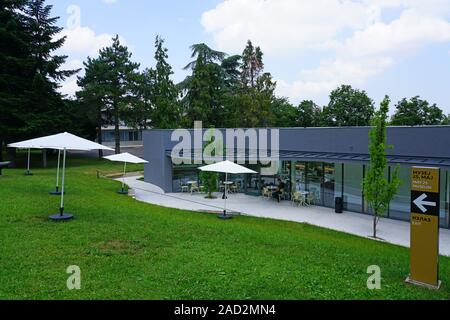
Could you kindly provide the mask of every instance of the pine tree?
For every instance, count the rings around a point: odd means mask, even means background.
[[[249,87],[253,88],[256,87],[257,80],[264,69],[263,54],[259,46],[255,48],[250,40],[248,40],[247,45],[243,52],[242,57],[242,73],[241,71],[242,78],[242,82],[245,87]]]
[[[237,111],[241,120],[240,126],[247,127],[270,126],[273,117],[271,113],[272,105],[276,102],[274,94],[277,84],[273,81],[270,73],[264,72],[263,53],[259,47],[255,48],[250,40],[249,40],[242,54],[241,77],[241,85],[242,89],[236,98],[240,101]]]
[[[25,24],[30,40],[28,44],[31,55],[31,60],[32,82],[31,87],[27,93],[28,102],[27,105],[27,115],[24,128],[29,135],[35,136],[63,130],[65,126],[62,107],[63,109],[64,105],[62,101],[62,97],[57,91],[60,86],[60,82],[77,73],[80,70],[61,70],[61,66],[65,63],[67,56],[53,54],[57,49],[61,48],[65,41],[65,37],[60,38],[55,40],[55,38],[63,29],[55,25],[60,17],[51,17],[52,5],[46,5],[44,0],[31,0],[26,3],[23,11],[25,16]]]
[[[140,65],[131,61],[132,54],[129,52],[127,47],[122,45],[117,34],[113,39],[113,44],[109,47],[100,50],[100,62],[108,66],[104,73],[104,83],[102,87],[104,90],[106,103],[110,105],[112,110],[115,128],[115,147],[116,153],[120,153],[120,127],[121,121],[126,117],[121,117],[129,112],[137,101],[137,92],[139,80],[139,76],[138,69]]]
[[[204,44],[196,44],[191,47],[193,52],[192,57],[197,59],[187,65],[185,69],[192,68],[192,75],[187,77],[179,86],[185,94],[182,102],[184,110],[184,125],[188,126],[192,125],[194,121],[203,121],[205,126],[213,126],[217,127],[222,126],[224,119],[224,110],[223,106],[224,92],[224,73],[221,64],[226,54],[213,50]]]
[[[32,74],[29,66],[30,62],[30,56],[29,35],[25,27],[24,16],[20,13],[24,8],[26,0],[10,0],[8,1],[2,1],[0,8],[0,161],[2,160],[4,144],[20,138],[24,133],[22,129],[25,120],[23,107],[26,103],[27,99],[25,93],[31,86],[31,82]]]
[[[179,105],[177,100],[178,96],[178,89],[170,78],[173,73],[172,68],[167,61],[168,57],[167,50],[164,46],[164,41],[161,37],[157,36],[155,41],[156,53],[155,52],[156,67],[151,74],[153,78],[152,85],[152,99],[153,109],[151,114],[152,124],[154,128],[168,129],[177,128],[180,124],[179,122],[181,117]]]
[[[104,76],[106,74],[108,67],[102,60],[89,58],[84,62],[85,72],[84,77],[78,77],[78,84],[81,89],[77,94],[77,97],[79,101],[85,108],[89,117],[95,119],[97,134],[97,139],[98,143],[102,144],[102,128],[107,120],[104,116],[108,108],[108,99],[106,98],[107,84],[106,80]],[[103,157],[103,151],[99,149],[99,157]]]

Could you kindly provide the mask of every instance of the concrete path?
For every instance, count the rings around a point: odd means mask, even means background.
[[[309,207],[297,207],[286,201],[279,203],[259,197],[254,197],[241,194],[231,194],[227,202],[228,209],[235,213],[257,217],[304,223],[339,231],[367,238],[372,235],[372,216],[349,212],[341,214],[335,214],[333,209],[315,206]],[[213,200],[205,199],[203,194],[165,194],[159,187],[137,180],[139,177],[126,178],[126,184],[131,188],[131,192],[137,200],[165,207],[194,211],[219,213],[223,210],[224,202],[218,193],[219,199]],[[410,226],[409,222],[381,218],[378,229],[378,236],[387,242],[407,247],[410,243]],[[440,229],[440,254],[450,256],[450,229]]]

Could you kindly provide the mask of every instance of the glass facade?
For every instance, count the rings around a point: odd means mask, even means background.
[[[344,164],[344,202],[346,210],[358,212],[363,212],[363,194],[362,185],[365,172],[365,167],[361,165],[357,164]]]
[[[408,167],[400,167],[399,172],[399,178],[402,182],[396,195],[390,205],[389,212],[389,216],[395,219],[408,220],[410,215],[410,209],[411,187],[411,178],[410,180],[411,173],[411,169]]]
[[[262,167],[258,165],[251,165],[247,167],[259,173],[253,175],[231,176],[230,180],[241,186],[238,191],[257,196],[261,194],[263,185],[276,185],[279,177],[286,183],[286,192],[290,195],[296,191],[307,191],[314,194],[316,205],[333,208],[336,197],[343,197],[345,210],[365,214],[371,214],[370,208],[364,199],[362,183],[369,165],[354,163],[336,163],[289,161],[281,161],[276,164],[277,173],[273,175],[262,175]],[[394,219],[409,221],[410,217],[410,184],[411,167],[402,165],[399,169],[399,176],[402,183],[390,205],[387,217]],[[449,210],[450,190],[450,176],[447,170],[441,169],[441,204],[440,221],[441,227],[450,228]],[[198,180],[198,172],[197,167],[175,167],[173,174],[173,192],[178,192],[181,185],[190,180]],[[396,167],[389,167],[385,174],[389,178]]]
[[[120,133],[120,141],[128,142],[137,141],[142,141],[142,132],[138,130],[134,130],[130,129],[131,130],[121,130]],[[111,142],[115,141],[115,132],[112,130],[103,130],[102,133],[102,138],[103,142]]]

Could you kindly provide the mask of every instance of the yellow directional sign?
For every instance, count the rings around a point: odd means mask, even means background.
[[[439,257],[439,222],[440,200],[440,168],[413,167],[411,178],[411,245],[410,268],[411,273],[406,282],[422,285],[433,288],[439,288],[439,265],[438,261]]]

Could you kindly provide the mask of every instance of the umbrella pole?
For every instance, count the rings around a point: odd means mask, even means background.
[[[65,179],[66,159],[67,151],[65,148],[63,151],[62,177],[61,186],[61,197],[60,210],[59,214],[57,214],[50,216],[50,219],[56,221],[65,221],[73,219],[73,215],[64,212],[64,197]]]
[[[125,191],[125,181],[127,166],[127,162],[124,162],[124,167],[122,179],[122,186],[121,190],[116,193],[123,195],[128,195],[128,193],[129,192]]]
[[[29,147],[28,152],[27,168],[26,174],[24,175],[29,176],[33,175],[30,172],[30,166],[31,154],[31,150]]]
[[[62,218],[64,214],[64,193],[65,179],[65,175],[66,157],[66,149],[64,149],[63,154],[63,162],[62,175],[62,179],[61,188],[62,186],[61,193],[61,197],[60,214]]]
[[[124,162],[124,170],[122,182],[122,194],[125,194],[125,182],[126,172],[127,166],[127,162]]]
[[[228,173],[226,173],[225,186],[225,202],[224,213],[224,217],[227,217],[227,202],[228,192],[227,187],[228,177]]]
[[[55,192],[52,192],[49,194],[54,195],[58,195],[60,194],[59,189],[59,182],[60,164],[61,154],[61,150],[58,150],[58,154],[57,169],[56,183],[56,187]]]
[[[59,176],[60,164],[61,154],[61,150],[58,150],[58,156],[57,171],[56,188],[56,192],[59,192]]]
[[[228,189],[228,173],[226,173],[224,192],[225,192],[224,197],[224,209],[223,214],[219,214],[218,218],[222,219],[223,220],[227,220],[232,219],[232,217],[231,215],[227,215],[227,207]]]

